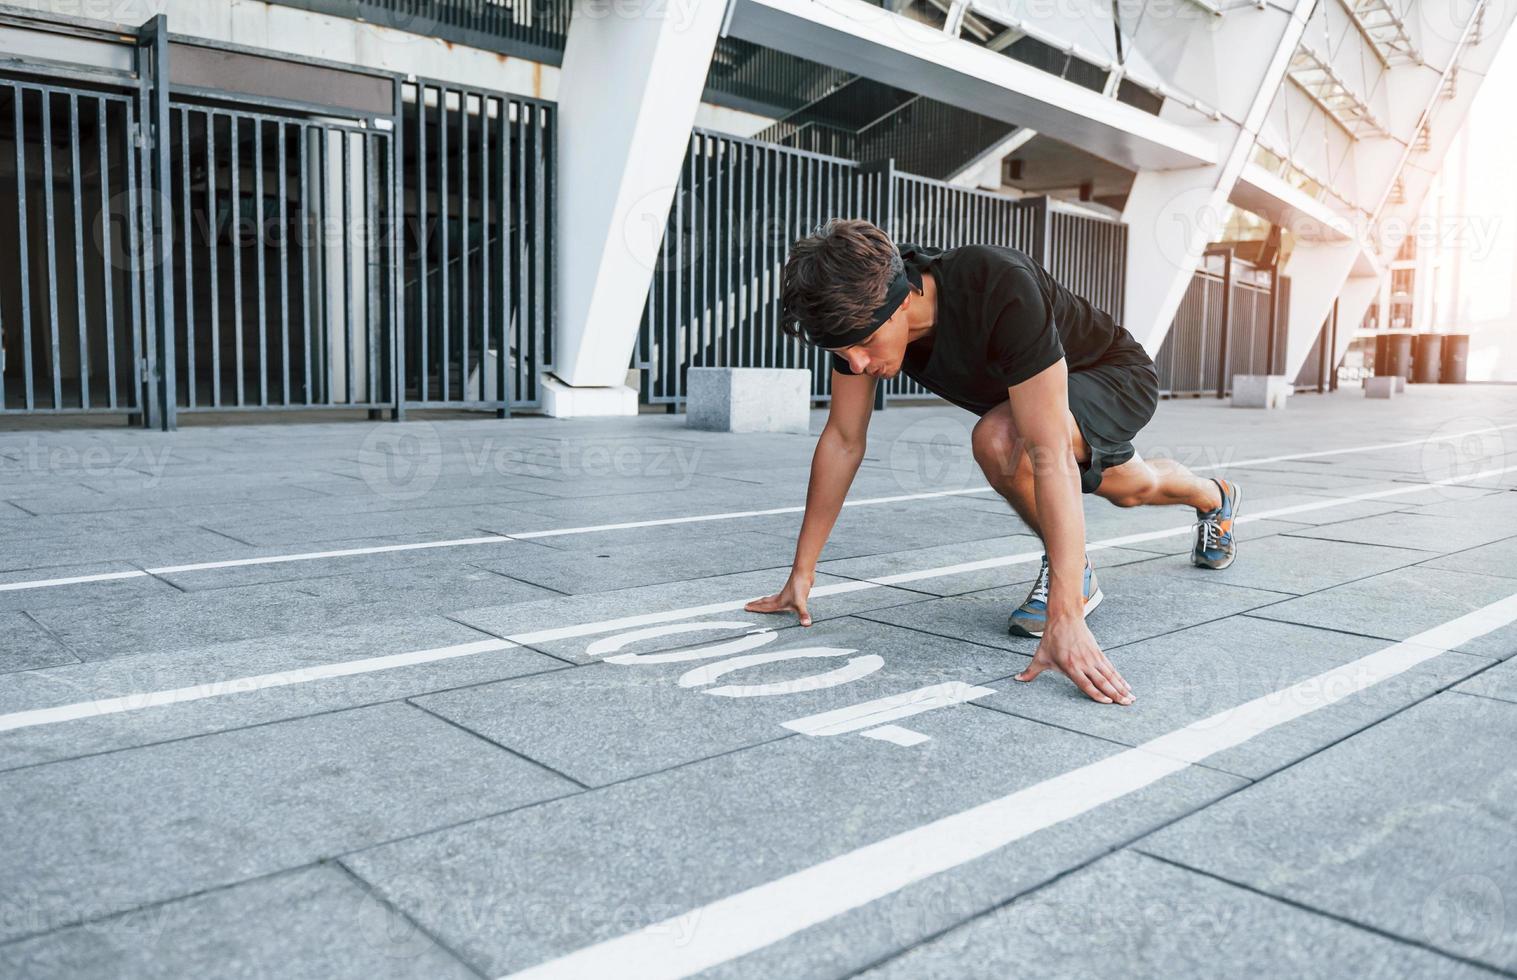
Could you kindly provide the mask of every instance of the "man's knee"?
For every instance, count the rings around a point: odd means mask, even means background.
[[[1119,507],[1136,507],[1148,503],[1157,489],[1158,483],[1156,475],[1146,466],[1130,468],[1120,473],[1113,470],[1106,471],[1096,493]]]
[[[1009,419],[991,416],[981,418],[972,431],[972,450],[975,459],[988,479],[994,480],[1012,477],[1025,454],[1023,445]]]

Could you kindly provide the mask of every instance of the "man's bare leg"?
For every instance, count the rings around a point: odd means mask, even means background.
[[[1221,506],[1221,493],[1216,483],[1209,478],[1198,476],[1176,461],[1167,459],[1144,460],[1135,452],[1131,459],[1117,466],[1106,468],[1096,494],[1120,506],[1127,507],[1150,505],[1187,505],[1203,513]]]

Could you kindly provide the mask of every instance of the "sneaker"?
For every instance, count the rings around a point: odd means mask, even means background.
[[[1213,478],[1222,494],[1222,504],[1210,512],[1198,512],[1191,558],[1194,565],[1215,569],[1224,569],[1232,563],[1236,554],[1236,544],[1233,529],[1241,498],[1240,487],[1229,481]]]
[[[1008,630],[1011,635],[1038,638],[1042,636],[1046,622],[1047,605],[1050,583],[1050,571],[1048,557],[1044,554],[1041,560],[1041,568],[1037,579],[1026,600],[1009,617]],[[1084,616],[1088,617],[1101,602],[1104,597],[1100,589],[1093,569],[1087,556],[1084,569],[1083,592],[1085,601]]]

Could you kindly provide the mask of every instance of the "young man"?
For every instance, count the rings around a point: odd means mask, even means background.
[[[1231,481],[1201,478],[1174,461],[1140,459],[1131,441],[1158,406],[1158,378],[1153,362],[1129,332],[1063,286],[1025,253],[1010,247],[969,245],[943,250],[893,242],[881,229],[864,220],[833,219],[793,246],[782,273],[783,329],[831,352],[833,394],[829,417],[814,454],[806,507],[791,576],[780,593],[749,602],[748,611],[792,611],[809,627],[807,601],[821,552],[863,457],[876,384],[903,372],[928,390],[980,416],[972,432],[972,452],[987,479],[1042,541],[1046,550],[1035,586],[1007,623],[1011,633],[1040,638],[1032,663],[1017,679],[1028,682],[1050,667],[1063,672],[1092,700],[1131,705],[1132,690],[1105,656],[1084,621],[1103,598],[1085,550],[1082,492],[1096,494],[1120,506],[1189,505],[1198,513],[1191,561],[1202,568],[1226,568],[1236,556],[1232,527],[1241,495]]]

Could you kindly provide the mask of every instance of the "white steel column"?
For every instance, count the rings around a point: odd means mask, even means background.
[[[576,0],[562,64],[558,93],[559,147],[557,248],[559,305],[554,376],[545,387],[545,409],[551,414],[634,414],[637,397],[624,385],[655,262],[726,6],[721,0],[679,3]]]
[[[1158,352],[1207,244],[1219,235],[1231,192],[1254,150],[1255,141],[1315,4],[1315,0],[1290,0],[1282,3],[1231,9],[1207,35],[1194,34],[1187,40],[1185,73],[1194,89],[1213,88],[1196,94],[1222,110],[1226,119],[1196,128],[1217,144],[1220,163],[1200,168],[1138,171],[1122,217],[1131,226],[1124,324],[1152,355]],[[1184,118],[1185,110],[1166,105],[1160,117]]]

